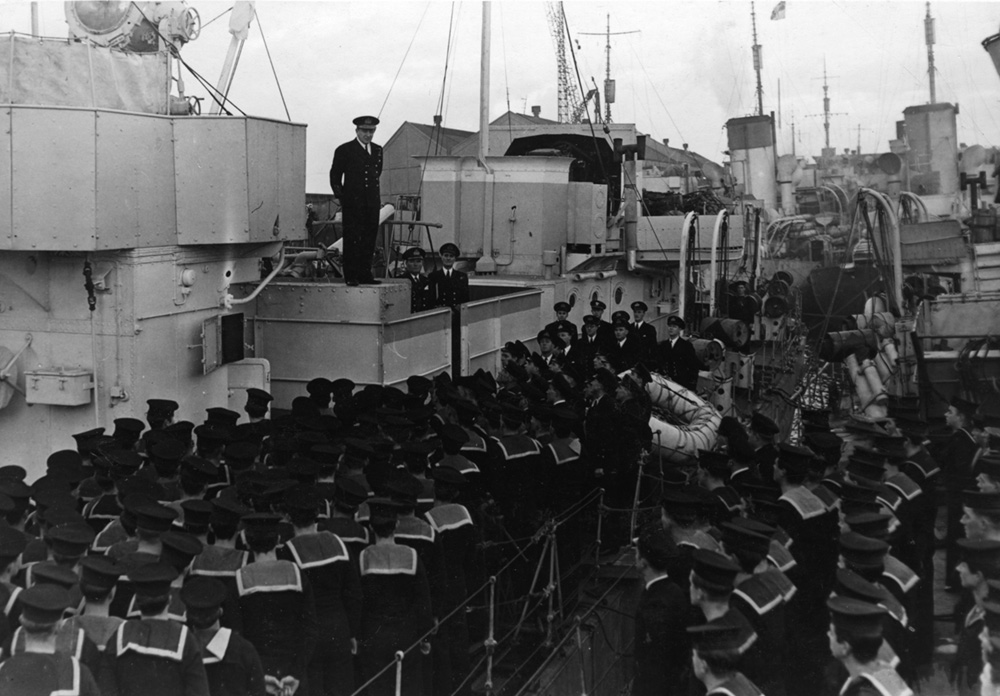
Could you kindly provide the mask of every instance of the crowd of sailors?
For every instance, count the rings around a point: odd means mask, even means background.
[[[778,424],[758,411],[746,422],[724,417],[717,447],[689,466],[662,465],[652,452],[647,385],[652,370],[693,388],[699,366],[674,317],[662,342],[645,320],[643,302],[606,324],[596,300],[579,336],[560,303],[555,321],[539,333],[536,353],[517,342],[504,346],[500,374],[411,376],[403,389],[315,378],[285,413],[270,417],[271,394],[247,389],[244,413],[212,407],[201,424],[175,418],[186,410],[172,400],[149,398],[145,420],[119,417],[112,426],[74,434],[76,447],[49,454],[44,475],[29,481],[21,465],[0,466],[0,693],[145,696],[393,694],[421,694],[471,693],[470,648],[488,636],[470,601],[489,575],[483,538],[523,539],[597,489],[603,489],[603,524],[566,523],[560,554],[576,563],[596,526],[604,550],[632,546],[643,589],[635,613],[632,694],[782,695],[855,694],[906,695],[930,669],[933,656],[935,522],[940,483],[948,515],[948,586],[959,595],[952,677],[961,693],[1000,694],[993,677],[1000,647],[1000,458],[973,402],[956,398],[947,412],[947,433],[934,433],[911,400],[895,399],[885,420],[807,410],[798,444],[780,441]],[[628,518],[637,490],[642,505],[656,507],[630,540]]]

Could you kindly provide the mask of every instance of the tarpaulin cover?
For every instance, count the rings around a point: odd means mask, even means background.
[[[167,115],[169,77],[167,58],[165,53],[127,53],[82,42],[54,39],[40,39],[15,35],[0,36],[0,103],[10,104],[100,108]]]

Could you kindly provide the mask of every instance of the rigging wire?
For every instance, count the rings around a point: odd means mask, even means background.
[[[218,19],[225,15],[233,10],[233,7],[230,7],[214,17],[206,23],[201,26],[202,31]]]
[[[656,87],[648,73],[643,62],[630,43],[630,49],[638,62],[641,69],[647,80],[652,87],[653,92],[677,133],[680,137],[682,141],[686,141],[684,135],[674,119],[670,111],[666,106]]]
[[[277,75],[275,66],[272,59],[266,39],[264,35],[259,14],[255,9],[255,15],[258,27],[265,50],[276,84],[286,115],[287,120],[291,123],[291,118],[279,79]]]
[[[401,72],[410,51],[419,31],[431,2],[429,0],[425,5],[424,9],[418,22],[412,37],[390,86],[384,101],[379,110],[377,117],[381,117],[383,111],[390,97],[392,91]]]

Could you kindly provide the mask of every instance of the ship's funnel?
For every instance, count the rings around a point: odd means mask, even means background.
[[[1000,33],[991,36],[982,41],[982,45],[989,54],[992,60],[998,75],[1000,75]]]

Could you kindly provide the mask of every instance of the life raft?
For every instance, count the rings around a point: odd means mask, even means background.
[[[664,460],[679,464],[689,464],[698,459],[698,449],[710,450],[714,447],[721,422],[721,418],[714,406],[701,398],[694,392],[658,374],[650,374],[652,380],[645,386],[654,408],[672,414],[681,424],[669,423],[654,414],[650,419],[649,425],[654,434],[653,447],[658,447]]]

